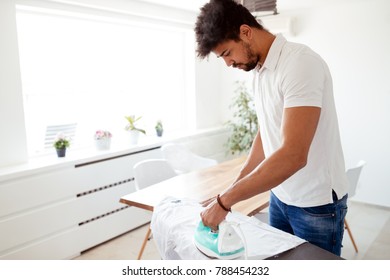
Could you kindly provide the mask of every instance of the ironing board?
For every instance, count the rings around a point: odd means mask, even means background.
[[[156,206],[152,216],[151,227],[154,236],[154,240],[160,255],[163,260],[206,260],[211,259],[199,251],[199,245],[195,245],[194,236],[200,220],[200,213],[204,208],[196,201],[190,199],[173,197],[166,197],[160,204]],[[306,241],[288,233],[279,230],[268,225],[253,217],[249,217],[238,212],[233,211],[226,216],[226,222],[235,224],[245,247],[245,256],[237,255],[233,254],[232,258],[260,260],[280,254],[296,247],[306,242]],[[209,239],[210,233],[206,230],[205,234],[198,235],[196,240]]]

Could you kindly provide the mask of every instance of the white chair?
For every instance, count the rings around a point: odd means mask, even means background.
[[[163,156],[173,168],[177,174],[181,174],[208,167],[216,165],[217,161],[213,159],[202,157],[194,153],[188,149],[185,145],[176,143],[166,143],[161,148]]]
[[[135,184],[137,191],[142,189],[150,186],[173,177],[177,175],[173,169],[166,160],[162,159],[147,159],[149,160],[144,160],[135,164],[133,168],[134,172]],[[150,240],[151,235],[151,231],[150,227],[149,227],[145,237],[138,255],[137,259],[140,260],[146,246],[148,240]]]
[[[167,160],[163,159],[148,159],[137,163],[133,166],[134,171],[135,185],[137,190],[139,190],[162,181],[168,179],[177,175]]]
[[[356,193],[358,185],[359,179],[362,169],[366,162],[362,160],[358,162],[358,163],[355,167],[348,169],[347,168],[346,174],[348,179],[349,185],[348,194],[348,198],[352,198]],[[358,253],[358,249],[354,239],[350,228],[348,224],[347,219],[344,220],[345,227],[350,237],[356,253]]]

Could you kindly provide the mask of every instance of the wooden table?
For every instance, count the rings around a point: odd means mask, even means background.
[[[224,162],[212,167],[180,175],[133,193],[123,196],[119,201],[125,204],[141,208],[147,210],[153,211],[154,207],[158,204],[165,198],[169,196],[180,198],[190,198],[199,201],[203,201],[220,193],[228,187],[234,180],[238,174],[241,167],[245,160],[245,156]],[[246,215],[253,215],[265,208],[269,206],[269,192],[266,192],[236,204],[231,208]]]

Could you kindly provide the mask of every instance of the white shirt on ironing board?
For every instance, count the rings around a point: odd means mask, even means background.
[[[172,197],[167,197],[158,205],[154,209],[151,225],[154,240],[161,257],[165,260],[204,260],[209,258],[199,251],[194,244],[193,239],[194,234],[200,220],[200,212],[204,209],[201,205],[195,201],[186,198],[180,199]],[[260,221],[253,217],[249,217],[237,212],[227,214],[226,220],[239,223],[245,239],[248,259],[264,259],[283,252],[295,247],[305,242],[305,240],[276,229]]]

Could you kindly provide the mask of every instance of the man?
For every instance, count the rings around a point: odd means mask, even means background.
[[[232,0],[212,0],[202,7],[195,26],[198,57],[205,58],[212,52],[229,66],[254,72],[254,91],[256,108],[259,124],[259,129],[247,159],[234,183],[216,198],[205,204],[206,208],[201,214],[202,222],[215,230],[225,217],[233,204],[271,189],[269,213],[270,225],[300,237],[337,255],[341,254],[342,239],[344,231],[344,220],[347,209],[347,182],[334,101],[331,76],[327,66],[320,56],[304,45],[288,42],[280,35],[275,36],[261,26],[246,8]]]

